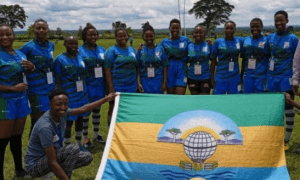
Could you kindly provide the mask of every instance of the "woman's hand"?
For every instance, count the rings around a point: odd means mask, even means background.
[[[35,67],[33,63],[29,61],[25,60],[22,60],[21,62],[21,66],[30,71],[31,73],[35,68]]]
[[[143,87],[139,82],[138,85],[138,91],[141,93],[145,92],[144,91]]]
[[[28,85],[24,83],[20,83],[14,86],[10,86],[12,87],[12,91],[18,92],[22,92],[26,90],[27,90],[28,86]]]
[[[161,87],[161,91],[163,92],[167,91],[167,87],[166,83],[163,83]]]

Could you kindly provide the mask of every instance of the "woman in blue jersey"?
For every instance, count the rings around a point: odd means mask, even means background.
[[[116,45],[112,46],[106,51],[105,56],[105,60],[104,64],[105,70],[105,76],[108,87],[109,93],[120,92],[133,93],[137,91],[137,62],[135,50],[131,46],[127,46],[127,44],[129,37],[125,29],[116,29],[115,31]],[[110,104],[108,115],[108,124],[110,124],[110,120],[112,112],[113,106],[113,101]]]
[[[187,80],[187,75],[188,69],[187,65],[188,57],[188,46],[191,41],[187,37],[181,36],[180,35],[181,28],[180,21],[176,19],[174,19],[170,21],[169,28],[171,34],[171,38],[165,38],[165,39],[161,41],[161,46],[162,45],[165,51],[167,57],[169,61],[168,74],[167,83],[168,93],[171,94],[180,94],[184,95],[186,90]]]
[[[289,21],[287,12],[283,11],[277,11],[274,16],[274,20],[275,26],[277,31],[269,35],[268,38],[270,45],[271,57],[269,63],[269,68],[267,78],[267,90],[271,92],[285,92],[289,93],[293,100],[295,94],[298,95],[298,78],[295,74],[298,69],[292,67],[299,67],[299,61],[293,59],[296,49],[298,42],[298,38],[293,34],[286,29],[286,25]],[[293,129],[295,113],[293,107],[290,105],[286,104],[285,108],[286,122],[285,145],[288,145],[291,135]]]
[[[105,50],[102,46],[97,45],[96,42],[98,40],[99,34],[94,26],[90,25],[85,27],[82,32],[82,38],[84,43],[79,49],[79,53],[82,57],[88,74],[86,78],[86,82],[88,93],[89,98],[89,102],[93,102],[99,100],[105,96],[105,79],[103,75],[104,58]],[[100,117],[100,112],[101,106],[92,111],[92,117],[94,129],[94,135],[93,139],[95,142],[106,143],[102,138],[103,137],[97,133],[99,133]],[[83,135],[86,141],[84,145],[87,147],[93,146],[89,140],[88,135],[88,125],[89,117],[87,116],[83,118]]]
[[[137,72],[138,74],[138,88],[139,92],[146,93],[156,93],[161,94],[167,90],[167,68],[168,62],[165,55],[163,47],[160,45],[156,46],[155,41],[154,43],[155,35],[154,30],[152,26],[147,22],[143,26],[143,31],[142,36],[145,43],[142,49],[137,50],[137,58],[139,65]]]
[[[233,21],[229,21],[225,23],[224,31],[225,33],[225,38],[220,38],[216,40],[212,48],[212,52],[211,56],[212,60],[211,69],[211,84],[214,84],[213,94],[237,94],[240,89],[240,80],[239,65],[238,61],[241,51],[243,40],[239,37],[235,37],[234,34],[236,29],[236,25]],[[217,70],[214,69],[217,64]],[[218,63],[217,59],[218,57]]]
[[[210,77],[209,60],[211,53],[211,45],[210,45],[206,42],[205,41],[205,37],[206,33],[203,27],[199,26],[195,26],[193,34],[193,38],[195,39],[195,42],[188,45],[188,54],[190,66],[189,65],[188,76],[188,83],[189,89],[192,95],[203,94],[210,94]]]
[[[66,52],[59,55],[55,59],[53,67],[55,75],[57,80],[57,86],[64,90],[68,93],[69,103],[69,108],[77,108],[89,103],[88,102],[88,93],[86,83],[86,77],[87,73],[85,68],[85,64],[82,57],[78,53],[78,40],[72,36],[68,36],[65,40],[64,44],[66,48]],[[65,144],[71,144],[71,130],[74,120],[75,122],[76,142],[82,150],[86,150],[81,144],[82,128],[83,124],[82,120],[84,116],[88,116],[90,112],[82,114],[75,116],[68,116],[65,136],[64,140]]]
[[[32,110],[31,115],[31,131],[36,121],[49,109],[49,101],[48,96],[51,91],[55,88],[55,82],[52,71],[54,44],[45,39],[49,31],[47,22],[43,19],[39,19],[34,22],[34,30],[35,38],[32,40],[24,44],[20,49],[27,57],[28,61],[32,62],[35,66],[35,70],[30,74],[28,76],[28,96]]]
[[[22,136],[27,115],[31,112],[26,91],[28,87],[26,75],[34,70],[34,65],[30,62],[26,60],[26,56],[19,50],[14,50],[12,47],[14,39],[14,33],[12,29],[9,25],[2,24],[0,27],[0,93],[0,180],[4,180],[3,166],[4,160],[5,150],[8,143],[10,143],[10,147],[14,160],[15,166],[16,176],[19,177],[26,175],[26,171],[22,167]]]
[[[250,30],[252,35],[245,38],[243,43],[242,54],[243,59],[242,64],[241,77],[243,81],[243,93],[258,93],[265,92],[266,88],[266,82],[270,53],[269,46],[269,42],[267,39],[267,37],[261,34],[263,27],[262,19],[257,18],[253,18],[250,23]]]

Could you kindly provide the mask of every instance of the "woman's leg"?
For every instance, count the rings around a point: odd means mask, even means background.
[[[10,139],[11,134],[13,127],[14,121],[10,120],[0,120],[0,128],[1,126],[0,134],[0,180],[4,180],[4,176],[3,169],[4,159],[6,147]]]

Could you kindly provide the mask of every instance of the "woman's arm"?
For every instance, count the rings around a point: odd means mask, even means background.
[[[137,67],[137,79],[138,91],[141,93],[145,92],[144,91],[144,90],[141,83],[140,76],[140,67]]]
[[[215,71],[217,63],[216,59],[213,59],[211,62],[211,69],[210,67],[211,75],[211,88],[215,87],[214,86],[214,83]]]
[[[164,66],[163,71],[163,82],[161,87],[161,91],[164,92],[167,90],[167,82],[168,70],[168,66]]]
[[[14,86],[8,86],[0,85],[0,91],[9,92],[22,92],[26,90],[28,86],[28,85],[24,83],[20,83]]]
[[[107,84],[109,89],[109,93],[115,93],[115,92],[112,81],[111,68],[104,68],[104,71]]]

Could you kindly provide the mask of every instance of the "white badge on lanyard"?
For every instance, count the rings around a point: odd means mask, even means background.
[[[199,63],[198,61],[197,64],[194,65],[194,74],[196,75],[200,75],[202,72],[202,67]]]
[[[28,83],[25,73],[23,73],[23,82],[24,84],[28,84]]]
[[[234,70],[234,62],[232,61],[230,62],[229,63],[229,72],[235,71]]]
[[[77,92],[79,92],[83,91],[83,81],[79,79],[81,78],[79,77],[78,76],[78,81],[76,81]]]
[[[256,60],[257,59],[253,58],[253,55],[252,57],[248,59],[248,69],[255,69],[256,67]]]
[[[95,78],[99,78],[103,77],[103,75],[102,66],[99,67],[99,64],[96,65],[98,66],[94,68],[95,76]]]
[[[204,46],[202,49],[203,52],[207,52],[207,46]]]
[[[273,58],[270,60],[270,65],[269,69],[270,71],[274,71],[274,67],[275,61]]]
[[[46,73],[47,77],[47,80],[48,84],[52,84],[53,82],[53,74],[50,70],[50,68],[48,68],[48,72]]]
[[[149,78],[154,77],[155,77],[155,69],[154,66],[153,68],[151,64],[150,67],[147,68],[147,74]]]

